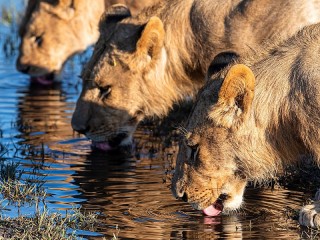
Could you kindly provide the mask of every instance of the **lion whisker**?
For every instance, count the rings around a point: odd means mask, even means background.
[[[186,137],[188,134],[189,133],[188,130],[181,125],[175,128],[181,133],[183,137]]]

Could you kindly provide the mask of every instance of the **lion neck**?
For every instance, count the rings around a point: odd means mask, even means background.
[[[224,26],[219,24],[224,22],[224,14],[213,17],[216,29],[222,29],[215,33],[215,38],[204,37],[201,27],[207,28],[209,26],[204,26],[206,17],[201,14],[207,15],[209,11],[205,10],[206,6],[201,2],[197,2],[193,0],[181,0],[172,2],[170,1],[161,3],[157,8],[151,8],[140,16],[139,19],[147,19],[155,15],[159,17],[163,22],[165,30],[164,48],[166,55],[166,61],[163,76],[155,82],[161,82],[161,89],[158,93],[164,93],[169,96],[162,102],[163,110],[160,115],[166,114],[166,109],[171,107],[174,102],[180,101],[188,97],[193,97],[196,92],[202,87],[205,81],[205,75],[209,64],[214,56],[222,50],[226,49],[223,39],[224,33]],[[228,12],[237,1],[231,2],[222,2],[216,3],[210,2],[210,7],[214,8],[213,12]],[[195,27],[195,21],[201,21],[200,28]],[[163,95],[158,97],[163,100]],[[214,14],[210,12],[210,15]]]
[[[186,97],[186,93],[190,93],[195,92],[194,86],[191,83],[189,87],[185,85],[182,87],[175,79],[174,71],[171,69],[172,65],[168,61],[168,56],[164,47],[161,52],[161,56],[158,62],[154,66],[154,67],[143,75],[144,84],[140,85],[142,93],[143,92],[141,101],[144,107],[143,113],[147,117],[159,116],[160,117],[167,115],[169,110],[171,109],[174,103]]]

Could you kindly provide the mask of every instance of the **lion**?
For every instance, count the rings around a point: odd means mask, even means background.
[[[155,0],[147,0],[143,1],[135,0],[96,0],[92,1],[82,0],[29,0],[25,14],[20,25],[19,33],[21,40],[19,54],[16,65],[18,71],[31,75],[31,80],[44,85],[51,84],[54,79],[59,79],[59,75],[64,65],[69,58],[75,54],[83,51],[96,42],[99,36],[98,25],[101,16],[105,9],[116,3],[128,4],[134,15],[143,8],[157,1]]]
[[[103,150],[125,147],[132,145],[132,136],[139,122],[145,118],[157,116],[162,117],[167,115],[173,104],[193,96],[203,86],[206,70],[213,57],[222,51],[232,52],[239,56],[251,51],[254,46],[267,44],[266,41],[278,41],[292,35],[303,26],[319,21],[319,1],[307,1],[294,0],[279,1],[267,0],[245,1],[178,0],[174,1],[163,1],[143,11],[135,17],[131,17],[130,11],[126,7],[110,9],[105,13],[100,22],[100,37],[96,45],[92,57],[82,71],[83,89],[72,118],[72,126],[74,130],[84,134],[93,141],[93,145]]]
[[[223,211],[231,212],[240,208],[243,201],[243,195],[248,181],[262,182],[267,179],[274,178],[280,175],[287,166],[300,163],[303,155],[311,156],[315,163],[320,164],[320,69],[319,54],[320,48],[320,24],[315,24],[304,28],[295,35],[279,45],[250,57],[246,57],[235,59],[219,72],[215,72],[215,59],[208,69],[207,84],[199,92],[193,109],[187,121],[183,140],[180,145],[174,175],[172,181],[172,189],[173,195],[190,203],[193,208],[203,211],[206,215],[215,216]],[[320,227],[320,201],[305,207],[300,214],[300,221],[303,225]]]

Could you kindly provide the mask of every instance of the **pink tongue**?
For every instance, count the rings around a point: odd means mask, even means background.
[[[44,76],[45,77],[31,77],[31,81],[42,85],[50,85],[54,82],[52,80],[48,79]]]
[[[219,215],[222,211],[222,209],[223,207],[216,204],[213,204],[211,205],[205,209],[203,211],[204,214],[208,216],[215,216]]]
[[[99,149],[103,151],[109,151],[113,148],[106,142],[97,142],[93,143],[94,146]]]

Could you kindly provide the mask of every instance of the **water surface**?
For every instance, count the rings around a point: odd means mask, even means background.
[[[96,233],[87,233],[89,238],[99,238],[104,236],[109,240],[115,233],[121,239],[265,239],[299,239],[302,231],[291,217],[292,211],[298,210],[305,202],[306,195],[300,191],[290,189],[248,188],[243,208],[237,212],[217,217],[204,217],[201,212],[193,210],[189,205],[173,198],[170,191],[170,178],[177,148],[177,141],[166,141],[166,136],[155,134],[157,127],[153,124],[146,124],[139,127],[135,136],[136,148],[131,157],[120,153],[110,155],[92,150],[88,139],[73,132],[70,126],[71,117],[81,86],[78,76],[81,68],[81,64],[90,53],[75,57],[69,62],[63,75],[63,83],[49,87],[40,87],[31,85],[27,76],[17,72],[14,67],[17,51],[4,51],[8,37],[17,46],[16,28],[2,24],[0,42],[2,50],[0,56],[0,144],[7,149],[3,157],[6,162],[16,162],[21,164],[20,170],[24,172],[24,176],[41,179],[48,194],[46,204],[51,212],[66,210],[76,206],[86,210],[101,211],[101,226]],[[13,217],[19,214],[30,215],[34,214],[34,209],[26,205],[21,207],[9,206],[2,214]]]

